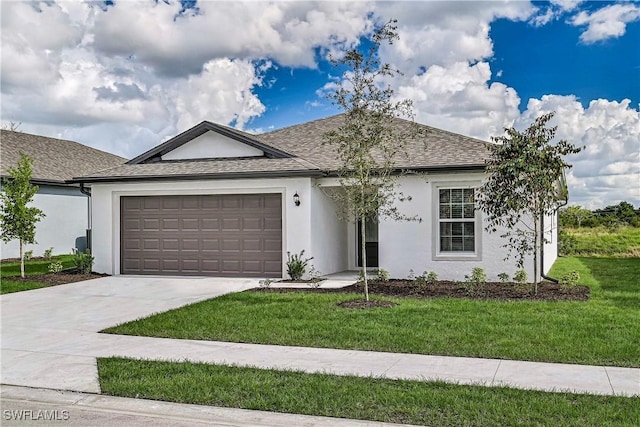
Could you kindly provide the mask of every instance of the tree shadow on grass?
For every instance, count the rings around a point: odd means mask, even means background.
[[[580,261],[589,271],[594,278],[599,284],[603,292],[602,298],[612,301],[617,306],[623,308],[636,308],[640,309],[640,258],[612,258],[580,257]]]

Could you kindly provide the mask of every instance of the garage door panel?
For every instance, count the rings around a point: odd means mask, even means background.
[[[282,243],[281,194],[254,194],[248,195],[157,196],[123,197],[121,203],[122,208],[121,271],[126,274],[171,274],[264,277],[280,277],[282,268]]]

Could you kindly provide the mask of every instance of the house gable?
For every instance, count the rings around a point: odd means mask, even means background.
[[[265,156],[265,152],[259,149],[212,131],[209,131],[160,156],[162,160],[179,160],[202,159],[232,158],[245,157],[261,157]]]
[[[130,164],[138,164],[180,160],[217,159],[232,159],[252,157],[281,158],[290,158],[295,156],[263,143],[254,138],[250,135],[232,128],[205,121],[140,155],[127,163]]]

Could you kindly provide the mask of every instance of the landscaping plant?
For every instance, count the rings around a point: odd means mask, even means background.
[[[388,281],[390,276],[388,271],[382,268],[380,268],[376,270],[376,279],[379,281],[383,282],[387,282]]]
[[[63,269],[63,264],[59,261],[55,261],[50,264],[49,263],[48,270],[49,272],[55,274],[61,272]]]
[[[498,277],[502,283],[504,283],[508,282],[509,278],[509,276],[508,274],[503,272],[498,274]]]
[[[286,264],[287,266],[287,273],[292,280],[300,280],[303,276],[306,271],[307,266],[309,262],[314,258],[312,257],[304,259],[304,249],[298,254],[292,255],[289,251],[287,254],[288,259]]]
[[[391,44],[399,38],[394,21],[389,21],[374,32],[365,52],[357,46],[347,50],[341,59],[329,58],[344,78],[335,84],[335,89],[327,96],[333,103],[344,110],[344,124],[325,134],[325,142],[334,146],[339,163],[338,178],[342,191],[329,194],[336,204],[338,217],[346,221],[360,222],[361,235],[363,288],[365,300],[369,302],[366,247],[366,221],[377,221],[380,216],[396,220],[418,220],[417,217],[407,217],[398,210],[396,202],[411,199],[397,190],[397,168],[394,160],[401,155],[406,155],[404,146],[407,139],[415,136],[419,131],[418,126],[407,126],[402,130],[393,124],[397,117],[413,118],[412,103],[409,99],[397,100],[389,81],[400,73],[389,65],[380,63],[379,50],[384,42]]]
[[[74,249],[73,258],[74,265],[77,270],[82,274],[91,274],[92,270],[94,259],[89,249],[87,249],[83,252]]]
[[[52,256],[53,248],[52,246],[44,251],[43,258],[46,260],[50,260]]]
[[[580,276],[578,272],[574,270],[561,276],[559,280],[559,285],[564,288],[566,289],[577,286],[580,279]]]
[[[21,277],[25,278],[24,265],[24,244],[36,244],[35,237],[36,225],[45,215],[40,209],[28,206],[32,201],[39,188],[38,186],[31,184],[33,160],[21,152],[17,167],[9,167],[7,171],[10,178],[2,178],[2,192],[0,192],[0,227],[1,231],[0,238],[6,243],[13,240],[19,240],[19,245],[21,265]]]
[[[555,213],[557,208],[568,199],[564,171],[572,166],[562,158],[567,155],[577,153],[582,150],[564,140],[551,144],[556,132],[556,127],[547,127],[548,122],[555,116],[553,112],[538,117],[531,126],[521,132],[512,127],[505,129],[505,136],[492,137],[494,144],[488,145],[491,155],[486,162],[488,175],[478,193],[478,206],[486,215],[486,230],[491,233],[501,230],[505,230],[501,237],[507,240],[503,246],[508,248],[507,259],[516,251],[517,266],[522,269],[526,255],[532,255],[534,278],[534,293],[536,293],[539,280],[539,255],[545,240],[541,224],[542,218]]]
[[[528,276],[525,270],[520,269],[516,271],[513,277],[513,279],[516,283],[521,284],[526,284],[528,280]]]

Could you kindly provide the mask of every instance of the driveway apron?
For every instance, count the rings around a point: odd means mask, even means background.
[[[102,335],[97,332],[108,327],[228,293],[241,291],[258,286],[257,280],[229,278],[179,278],[136,276],[113,276],[93,280],[4,295],[0,296],[1,358],[0,383],[5,384],[100,393],[97,376],[96,357],[113,355],[122,352],[115,348],[119,337]],[[122,337],[131,350],[146,344]]]

